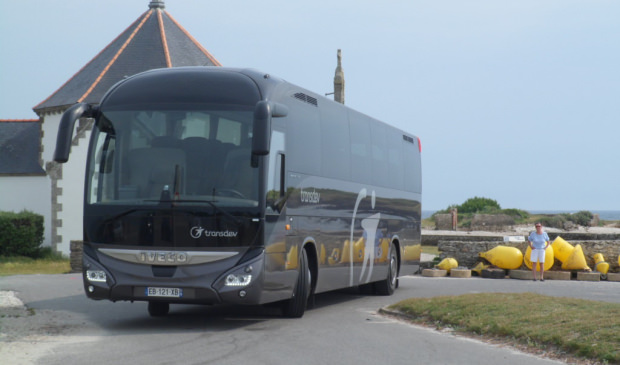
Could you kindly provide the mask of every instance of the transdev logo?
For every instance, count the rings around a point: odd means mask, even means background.
[[[201,237],[236,237],[238,234],[238,232],[226,230],[227,231],[212,231],[206,230],[200,226],[195,226],[190,229],[190,234],[192,238],[197,239]]]
[[[304,191],[302,187],[301,192],[301,202],[306,203],[318,204],[320,200],[320,193],[318,193],[314,190],[310,192],[311,191]]]

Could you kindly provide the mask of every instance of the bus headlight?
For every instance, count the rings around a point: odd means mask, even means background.
[[[250,274],[230,274],[226,277],[225,282],[225,286],[238,287],[243,287],[249,285],[252,279],[252,275]]]
[[[86,276],[89,282],[107,282],[107,276],[105,272],[106,271],[98,270],[87,270],[86,272]]]
[[[263,275],[260,269],[263,267],[263,257],[260,255],[251,261],[235,267],[229,271],[221,275],[213,284],[213,288],[226,300],[236,300],[240,297],[245,299],[250,298],[250,301],[259,299],[260,287],[255,285],[257,281],[262,281]],[[240,294],[240,291],[245,291],[246,295]],[[227,298],[231,295],[235,297]]]

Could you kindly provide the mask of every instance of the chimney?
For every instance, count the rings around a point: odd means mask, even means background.
[[[344,104],[345,102],[345,97],[344,90],[345,86],[344,75],[341,63],[341,58],[342,58],[340,49],[338,49],[337,54],[337,67],[335,71],[334,82],[334,101]]]

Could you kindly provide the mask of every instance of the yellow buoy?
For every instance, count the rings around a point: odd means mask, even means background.
[[[350,241],[345,239],[341,253],[341,256],[340,263],[349,263],[352,261],[351,258]]]
[[[553,248],[550,244],[545,251],[545,255],[544,270],[550,270],[554,263],[554,250]],[[530,259],[532,249],[528,246],[526,250],[526,252],[524,256],[524,262],[526,266],[530,269],[532,269],[532,263]],[[537,270],[539,268],[538,264],[537,266]]]
[[[487,268],[491,266],[489,265],[487,265],[481,262],[479,262],[473,269],[472,267],[472,272],[474,272],[478,274],[478,276],[481,276],[482,269],[483,270]]]
[[[385,262],[387,261],[387,257],[390,244],[389,239],[385,238],[382,238],[380,242],[380,247],[376,255],[375,259],[379,262]]]
[[[293,245],[289,251],[286,256],[286,260],[285,269],[289,270],[292,269],[297,269],[298,267],[298,249],[296,245]]]
[[[435,266],[441,270],[445,270],[449,273],[451,269],[456,268],[458,267],[458,263],[456,259],[452,258],[444,258],[440,263]]]
[[[564,263],[568,258],[572,254],[574,247],[559,236],[553,241],[552,245],[554,252],[555,258]]]
[[[362,262],[364,258],[365,254],[365,249],[366,239],[362,237],[354,244],[354,262]]]
[[[599,272],[604,275],[608,273],[610,265],[606,262],[605,261],[604,256],[600,253],[596,253],[593,257],[595,264],[595,270]]]
[[[329,265],[335,265],[339,263],[340,261],[340,249],[335,247],[330,255],[327,259]]]
[[[342,258],[340,263],[362,262],[364,255],[365,243],[365,239],[362,237],[357,241],[353,243],[353,252],[351,252],[351,244],[349,240],[345,240],[342,250]],[[351,253],[354,255],[351,257]]]
[[[423,247],[419,244],[415,245],[409,245],[404,247],[404,256],[403,260],[405,261],[420,260],[421,256],[422,248]]]
[[[280,241],[271,245],[268,245],[265,250],[265,253],[269,255],[270,261],[279,266],[280,267],[285,266],[286,260],[286,246],[284,241]]]
[[[568,258],[563,262],[562,267],[563,270],[578,270],[585,269],[590,270],[586,262],[585,256],[582,249],[581,245],[577,244]]]
[[[503,269],[517,269],[522,265],[523,261],[523,255],[519,249],[515,247],[505,246],[498,246],[486,252],[480,253],[479,252],[479,256],[485,259],[491,263],[491,264]]]
[[[319,264],[324,265],[326,262],[326,257],[327,257],[326,253],[326,249],[324,244],[321,244],[320,250],[319,263]]]

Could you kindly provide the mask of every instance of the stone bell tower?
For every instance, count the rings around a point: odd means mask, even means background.
[[[345,86],[344,73],[342,67],[341,61],[342,57],[340,48],[337,52],[337,67],[335,71],[334,82],[334,101],[344,104],[345,102]]]

